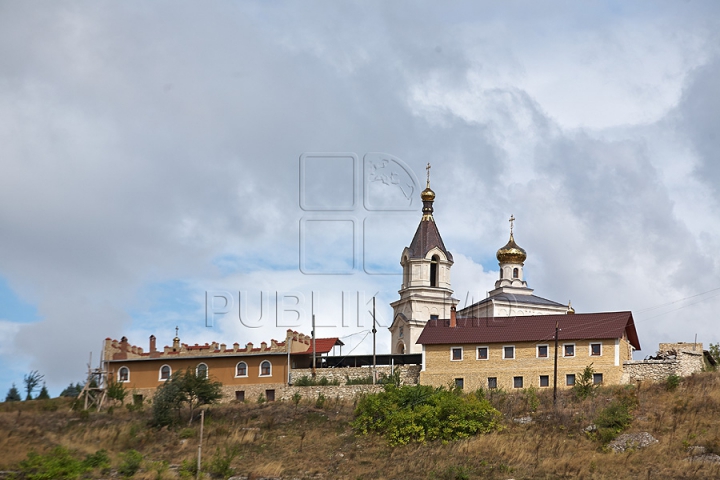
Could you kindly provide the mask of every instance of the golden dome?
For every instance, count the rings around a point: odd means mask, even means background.
[[[421,192],[421,198],[423,202],[428,201],[432,202],[435,198],[435,194],[433,190],[429,188],[429,185],[426,189]]]
[[[527,257],[526,251],[516,244],[512,233],[511,232],[509,242],[505,246],[498,250],[496,255],[497,259],[500,263],[506,263],[523,264]]]

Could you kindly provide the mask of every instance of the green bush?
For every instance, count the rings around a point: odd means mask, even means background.
[[[490,405],[488,401],[473,394],[469,395],[458,394],[443,388],[436,389],[428,386],[403,386],[385,385],[385,391],[363,397],[356,408],[356,418],[351,424],[358,434],[376,433],[384,436],[391,446],[435,440],[450,441],[500,429],[501,414]]]
[[[132,477],[140,468],[143,458],[142,454],[135,450],[130,450],[120,454],[122,460],[118,468],[118,473],[125,477]]]
[[[595,419],[595,424],[597,428],[597,434],[598,438],[602,443],[606,443],[612,440],[624,430],[629,427],[632,421],[631,407],[628,403],[615,399],[607,407],[599,412]]]
[[[335,386],[340,385],[340,380],[334,379],[331,381],[326,378],[327,377],[313,378],[305,375],[293,381],[293,385],[298,386]]]
[[[222,452],[219,447],[208,463],[204,468],[209,473],[214,477],[227,478],[233,475],[234,471],[231,467],[231,463],[238,454],[239,450],[235,444],[230,446],[226,445]]]
[[[322,409],[324,406],[326,402],[326,398],[321,392],[316,399],[315,407],[319,409]]]
[[[180,439],[185,439],[194,438],[196,435],[196,430],[193,428],[183,428],[178,434]]]
[[[41,455],[35,452],[29,452],[26,460],[20,461],[20,472],[23,477],[29,480],[67,480],[76,479],[92,468],[73,457],[70,451],[64,447],[58,446],[47,454]]]
[[[681,377],[676,375],[671,375],[666,378],[665,385],[666,390],[671,391],[672,391],[676,390],[678,386],[679,386],[681,381]]]
[[[371,375],[350,379],[347,375],[346,378],[346,385],[364,385],[371,384],[373,383],[373,379],[372,374]]]
[[[590,365],[586,366],[582,373],[576,374],[576,381],[572,389],[577,399],[582,400],[587,398],[593,395],[597,387],[594,383],[594,370],[591,363]]]

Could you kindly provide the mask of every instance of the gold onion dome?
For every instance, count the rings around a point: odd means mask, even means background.
[[[432,202],[435,198],[435,194],[433,190],[429,188],[429,185],[426,189],[421,192],[421,198],[423,202],[428,201]]]
[[[516,244],[512,233],[511,232],[509,241],[505,246],[498,250],[496,255],[497,259],[501,263],[523,264],[527,257],[526,251]]]

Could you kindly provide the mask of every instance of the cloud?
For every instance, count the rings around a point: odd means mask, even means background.
[[[324,319],[338,323],[337,291],[382,292],[383,316],[397,295],[399,275],[308,276],[299,274],[299,156],[306,152],[382,152],[398,156],[422,179],[425,163],[432,162],[432,185],[436,192],[435,217],[446,244],[455,256],[454,281],[457,292],[487,292],[495,281],[495,251],[507,241],[507,217],[515,213],[517,240],[529,253],[525,274],[537,293],[564,303],[570,297],[579,311],[646,308],[711,289],[719,266],[712,253],[720,246],[717,212],[716,123],[717,5],[699,2],[679,9],[673,2],[593,7],[567,5],[417,4],[268,5],[261,3],[194,6],[173,4],[84,6],[62,1],[39,10],[21,4],[4,7],[0,20],[0,239],[0,274],[14,293],[37,308],[39,322],[13,327],[13,351],[28,353],[23,367],[40,369],[55,390],[83,377],[88,354],[107,336],[127,336],[142,346],[150,332],[172,337],[177,323],[188,341],[260,341],[282,336],[285,327],[242,328],[239,321],[226,319],[210,330],[203,326],[205,290],[328,292],[327,306],[318,306]],[[653,319],[649,329],[640,331],[645,347],[661,340],[688,340],[681,322],[687,318],[711,342],[712,299]],[[367,248],[377,266],[392,271],[413,235],[419,211],[394,222],[378,223]],[[320,192],[342,196],[342,174],[327,171]],[[329,334],[363,336],[368,323],[353,327],[324,327]],[[326,242],[315,247],[341,266],[343,249]],[[367,212],[360,207],[349,214],[362,224]]]

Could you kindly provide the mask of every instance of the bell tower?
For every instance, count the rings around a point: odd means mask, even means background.
[[[392,354],[411,353],[419,353],[423,350],[415,343],[426,323],[432,319],[445,319],[450,317],[450,309],[457,304],[458,300],[453,298],[450,280],[450,271],[453,264],[452,254],[445,248],[433,216],[434,191],[430,187],[429,173],[431,164],[427,164],[427,188],[420,193],[423,204],[421,220],[410,245],[403,250],[400,261],[403,271],[403,281],[399,291],[400,299],[390,304],[393,308],[393,321],[389,329],[391,333],[391,350]]]

